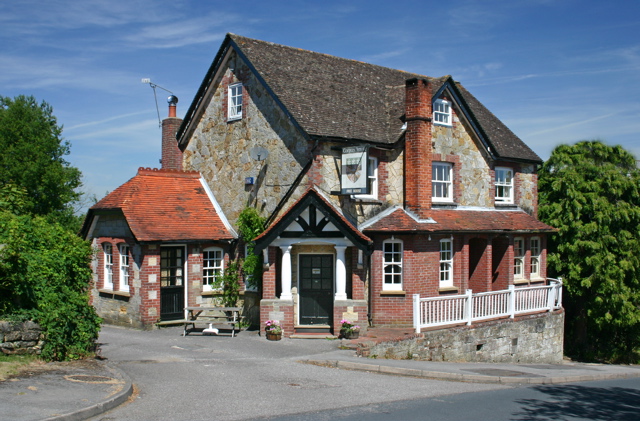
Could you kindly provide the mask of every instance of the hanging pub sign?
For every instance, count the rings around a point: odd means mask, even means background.
[[[368,194],[368,173],[367,169],[368,161],[368,148],[365,146],[342,147],[341,170],[341,194],[347,195],[356,194]]]

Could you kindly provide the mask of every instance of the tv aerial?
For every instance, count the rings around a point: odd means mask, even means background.
[[[156,88],[161,89],[171,94],[168,98],[168,103],[174,105],[178,103],[178,97],[174,95],[171,91],[156,84],[152,82],[150,78],[142,78],[141,83],[145,84],[149,84],[153,90],[157,113],[159,123],[159,127],[162,127],[162,124],[158,106],[157,96],[156,92]]]

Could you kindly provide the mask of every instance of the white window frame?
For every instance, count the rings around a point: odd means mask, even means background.
[[[244,89],[242,83],[236,83],[228,86],[228,92],[227,100],[228,104],[228,116],[227,120],[229,121],[242,119],[243,115],[243,93]]]
[[[113,290],[113,247],[111,243],[106,242],[102,244],[104,260],[104,277],[103,288],[107,290]]]
[[[451,102],[443,99],[437,99],[433,104],[433,120],[434,124],[448,126],[452,126],[452,111]]]
[[[530,278],[540,278],[540,274],[541,248],[541,242],[540,237],[530,237]]]
[[[506,167],[495,167],[495,203],[513,204],[514,200],[513,196],[514,192],[514,172],[512,168]]]
[[[203,264],[202,277],[203,291],[212,291],[221,289],[220,286],[216,286],[220,280],[224,273],[224,249],[217,247],[208,247],[203,250]],[[210,253],[219,254],[217,257],[209,257]]]
[[[525,243],[523,237],[515,237],[514,240],[513,250],[514,258],[514,279],[524,279],[525,277],[524,269],[525,269],[524,263],[525,257]]]
[[[440,287],[452,287],[453,285],[453,239],[449,238],[440,240],[439,257],[439,283]]]
[[[393,238],[383,241],[382,248],[382,261],[383,265],[382,269],[383,285],[383,291],[403,291],[403,244],[402,240]],[[387,246],[391,246],[391,250],[387,251]]]
[[[446,202],[453,203],[453,164],[446,162],[433,162],[432,167],[432,198],[433,202]]]
[[[358,199],[373,200],[378,200],[378,160],[376,157],[368,156],[367,175],[367,184],[369,192],[368,194],[364,194],[354,195],[354,198]]]
[[[129,271],[130,265],[130,260],[129,253],[130,247],[126,244],[120,244],[119,247],[119,264],[119,290],[124,291],[129,291],[129,287],[130,275]]]

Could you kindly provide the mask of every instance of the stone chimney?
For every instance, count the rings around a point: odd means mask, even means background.
[[[162,121],[162,146],[161,169],[167,169],[182,170],[182,152],[179,148],[176,136],[178,129],[182,123],[182,119],[176,117],[176,105],[178,102],[178,98],[172,94],[168,99],[169,105],[168,117]]]
[[[405,139],[405,208],[423,220],[428,217],[427,212],[431,208],[432,200],[432,97],[428,81],[421,79],[410,79],[406,81],[405,110],[406,126]]]

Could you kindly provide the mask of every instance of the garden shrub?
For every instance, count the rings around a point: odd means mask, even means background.
[[[20,216],[7,212],[0,212],[0,314],[9,318],[31,319],[40,325],[45,336],[45,343],[42,350],[42,357],[46,360],[66,360],[82,358],[93,353],[101,321],[89,301],[88,289],[92,278],[90,264],[92,251],[90,244],[60,225],[47,222],[43,217],[24,215]]]

